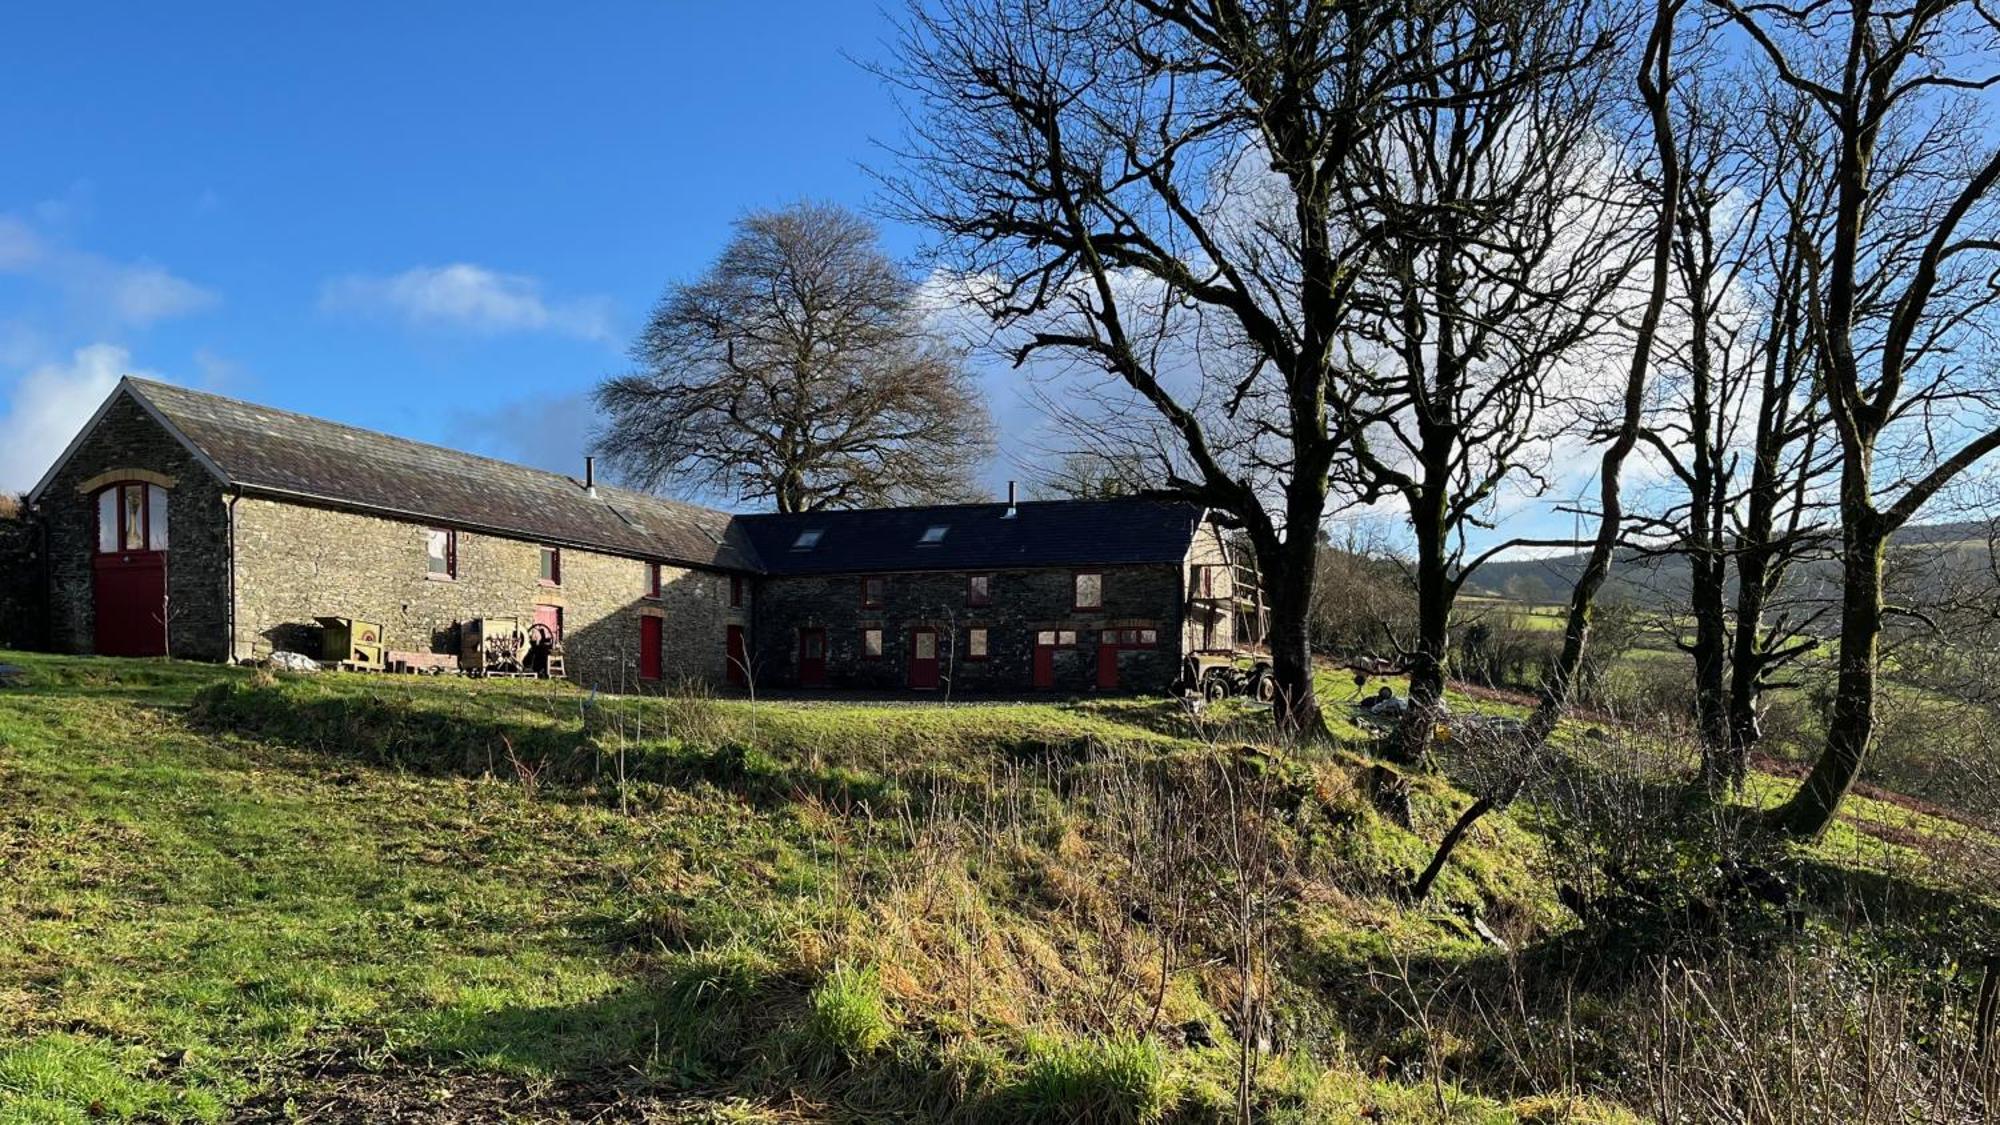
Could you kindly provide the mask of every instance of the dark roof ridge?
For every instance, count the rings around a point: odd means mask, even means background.
[[[222,401],[232,405],[275,414],[317,426],[335,428],[373,439],[387,438],[424,449],[483,462],[515,471],[532,473],[567,482],[582,490],[586,487],[581,479],[568,474],[380,430],[374,430],[335,420],[214,392],[126,374],[122,379],[143,391],[148,388],[162,388],[170,393],[191,394]],[[601,482],[594,484],[601,492],[611,492],[684,508],[707,514],[732,516],[736,513],[654,493]]]
[[[873,506],[869,507],[816,509],[802,512],[760,512],[734,513],[738,518],[764,519],[777,517],[803,519],[817,516],[898,512],[967,510],[1010,506],[1008,501],[1003,498],[994,500]],[[1172,496],[1126,496],[1104,497],[1066,497],[1015,501],[1011,506],[1022,507],[1108,503],[1151,503],[1169,505],[1195,505],[1193,500]]]

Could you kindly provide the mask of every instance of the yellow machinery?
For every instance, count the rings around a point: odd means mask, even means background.
[[[315,618],[322,627],[322,662],[341,667],[363,670],[380,671],[385,668],[385,649],[383,628],[380,624],[343,617],[324,616]]]

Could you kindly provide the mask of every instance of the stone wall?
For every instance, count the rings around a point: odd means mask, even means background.
[[[1197,529],[1187,557],[1188,600],[1183,633],[1183,646],[1190,651],[1231,649],[1236,645],[1235,581],[1221,527],[1210,519]],[[1205,589],[1202,583],[1202,568],[1211,568]]]
[[[49,640],[57,651],[87,653],[94,647],[93,566],[97,532],[94,492],[104,482],[121,478],[153,480],[169,490],[169,539],[167,557],[170,655],[199,659],[223,659],[226,651],[228,525],[219,483],[184,446],[127,396],[120,396],[40,496],[37,513],[46,529]]]
[[[0,647],[26,649],[42,648],[47,644],[44,613],[47,597],[39,528],[19,498],[0,495]]]
[[[1104,607],[1095,611],[1074,610],[1073,568],[993,572],[989,606],[969,607],[967,573],[885,573],[881,608],[863,607],[860,575],[766,578],[760,591],[754,659],[759,684],[783,687],[797,686],[800,630],[824,628],[827,642],[827,687],[902,690],[908,687],[911,631],[924,626],[938,630],[942,686],[959,693],[1017,693],[1031,690],[1035,633],[1046,629],[1075,631],[1078,644],[1055,650],[1055,691],[1071,694],[1096,691],[1098,647],[1103,629],[1154,628],[1159,636],[1154,648],[1120,648],[1117,654],[1120,691],[1163,692],[1175,676],[1180,655],[1182,570],[1175,564],[1102,568]],[[966,634],[973,627],[987,628],[989,653],[986,660],[967,659]],[[877,659],[862,656],[863,630],[873,626],[884,630],[883,655]]]
[[[317,616],[343,616],[382,623],[390,648],[456,653],[458,625],[471,618],[513,616],[526,628],[538,604],[561,606],[568,676],[579,682],[606,690],[636,691],[648,686],[639,682],[640,617],[663,617],[663,685],[723,682],[727,624],[747,625],[751,593],[746,582],[743,609],[729,607],[730,581],[726,574],[663,565],[660,597],[648,597],[646,561],[563,547],[560,586],[541,585],[539,544],[459,530],[456,543],[457,577],[448,580],[428,576],[425,525],[246,496],[236,506],[237,655],[251,656],[283,647],[318,655]]]

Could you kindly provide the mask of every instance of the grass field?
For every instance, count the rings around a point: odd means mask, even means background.
[[[0,1121],[368,1119],[983,1120],[1220,1120],[1234,1111],[1240,1040],[1274,1040],[1251,1087],[1260,1120],[1608,1121],[1634,1117],[1588,1083],[1534,1091],[1452,1072],[1380,978],[1386,965],[1473,974],[1508,957],[1466,922],[1476,914],[1517,950],[1557,939],[1570,924],[1535,862],[1545,849],[1532,815],[1494,817],[1477,830],[1429,904],[1406,904],[1394,893],[1468,798],[1437,776],[1413,775],[1410,828],[1385,818],[1358,782],[1368,762],[1353,748],[1290,757],[1242,745],[1246,714],[1204,733],[1163,699],[934,708],[602,698],[552,685],[333,675],[287,678],[200,665],[0,654],[24,673],[0,694]],[[1271,952],[1249,970],[1268,996],[1270,1028],[1237,1019],[1244,978],[1204,887],[1244,889],[1249,875],[1175,852],[1174,817],[1226,829],[1196,798],[1224,783],[1271,824],[1261,933]],[[1934,819],[1894,803],[1862,801],[1812,864],[1945,894],[1924,841]]]

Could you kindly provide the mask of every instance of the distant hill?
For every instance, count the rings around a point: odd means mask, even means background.
[[[1980,520],[1907,527],[1892,539],[1890,586],[1921,592],[1953,575],[1963,575],[1984,564],[1993,526]],[[1588,554],[1579,552],[1541,558],[1490,561],[1479,568],[1468,587],[1471,592],[1537,604],[1565,600],[1582,571]],[[1628,550],[1619,552],[1603,592],[1605,599],[1649,607],[1672,608],[1687,605],[1691,584],[1688,562],[1684,555],[1650,555]],[[1839,596],[1839,566],[1833,559],[1820,559],[1793,568],[1785,594],[1792,599]]]

